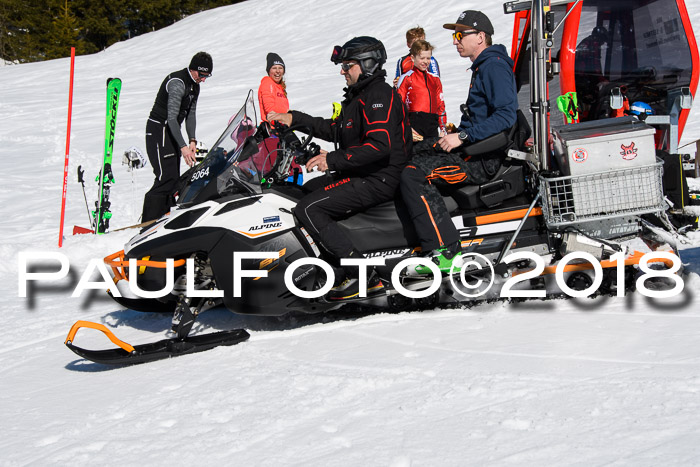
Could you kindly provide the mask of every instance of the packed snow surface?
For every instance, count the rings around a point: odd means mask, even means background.
[[[285,59],[291,107],[317,115],[330,115],[332,101],[340,99],[344,80],[329,59],[332,47],[358,35],[376,35],[388,48],[390,70],[405,50],[404,30],[419,24],[425,27],[441,67],[449,120],[456,121],[468,87],[467,61],[458,57],[442,24],[453,21],[469,4],[452,0],[431,4],[417,0],[336,2],[255,0],[190,16],[169,28],[119,43],[96,55],[77,57],[76,67],[65,242],[57,248],[61,186],[65,147],[69,59],[0,67],[0,142],[5,162],[0,190],[0,291],[5,299],[0,354],[0,465],[387,465],[698,465],[700,461],[700,309],[696,295],[700,280],[694,273],[685,277],[685,293],[673,299],[652,300],[635,293],[623,298],[485,304],[469,308],[364,316],[355,319],[297,315],[279,319],[237,316],[221,308],[204,314],[194,330],[199,333],[244,326],[252,335],[248,343],[135,367],[111,368],[80,360],[62,344],[70,327],[78,318],[102,322],[128,343],[137,344],[163,339],[171,317],[123,310],[98,290],[73,299],[70,294],[91,260],[119,250],[134,231],[115,232],[104,236],[71,236],[72,225],[89,225],[85,205],[75,173],[79,164],[85,169],[89,202],[96,198],[94,181],[103,148],[106,78],[118,76],[124,80],[117,124],[112,227],[137,223],[143,195],[153,180],[150,168],[131,174],[119,164],[122,152],[134,144],[143,148],[145,122],[160,82],[167,73],[185,67],[194,53],[204,49],[214,56],[214,76],[203,85],[199,103],[197,137],[211,145],[265,72],[265,55],[273,50]],[[31,289],[29,298],[18,298],[18,252],[64,253],[70,260],[70,278],[57,283],[42,282]],[[480,5],[495,23],[495,41],[510,46],[511,18],[503,15],[500,1]],[[101,333],[83,330],[76,342],[91,349],[113,346]],[[700,106],[694,108],[682,142],[689,143],[700,137]],[[695,30],[700,32],[700,3],[688,1]]]

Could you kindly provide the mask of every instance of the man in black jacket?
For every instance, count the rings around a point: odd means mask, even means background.
[[[336,143],[336,150],[329,152],[323,150],[306,164],[308,171],[315,167],[322,171],[334,171],[332,179],[324,177],[309,182],[318,188],[300,200],[294,213],[311,235],[335,260],[364,257],[335,222],[376,205],[393,199],[400,181],[400,176],[411,150],[411,131],[401,98],[393,88],[385,82],[386,71],[381,68],[387,59],[383,44],[375,38],[363,36],[354,38],[342,46],[335,46],[331,61],[341,65],[341,73],[345,78],[347,86],[340,116],[333,120],[310,116],[298,111],[271,115],[271,119],[287,124],[308,126],[316,137]],[[332,290],[328,298],[338,300],[350,298],[359,295],[358,267],[343,267],[346,279]],[[383,286],[373,271],[369,275],[368,292],[376,292]]]
[[[180,175],[180,155],[190,167],[195,164],[196,139],[195,135],[196,121],[196,106],[201,83],[211,76],[213,65],[211,56],[205,52],[199,52],[192,57],[189,67],[169,74],[162,82],[146,125],[146,147],[149,160],[153,168],[155,179],[153,187],[145,194],[142,215],[142,222],[159,218],[170,210],[174,190]],[[184,120],[189,142],[185,142],[180,127]]]

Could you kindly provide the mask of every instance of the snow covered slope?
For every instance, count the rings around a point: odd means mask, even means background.
[[[68,329],[76,319],[102,321],[130,344],[161,339],[171,318],[122,310],[99,292],[71,299],[71,293],[89,261],[120,249],[133,232],[119,232],[104,236],[67,236],[61,252],[70,258],[71,274],[64,282],[39,284],[29,299],[17,298],[18,251],[56,251],[65,135],[69,60],[0,67],[0,146],[4,161],[0,193],[0,294],[4,299],[0,367],[0,465],[224,464],[229,465],[391,465],[577,464],[688,465],[700,463],[700,312],[695,294],[700,282],[697,274],[686,278],[686,292],[675,300],[648,300],[637,294],[621,299],[539,302],[517,305],[499,303],[466,309],[370,316],[336,321],[318,316],[277,319],[241,317],[219,309],[202,315],[197,331],[244,327],[253,335],[247,344],[130,368],[111,369],[81,361],[62,344]],[[152,175],[149,168],[130,175],[119,163],[121,153],[131,145],[143,146],[145,121],[160,83],[166,73],[186,66],[194,53],[204,49],[214,56],[214,77],[203,85],[198,114],[198,138],[212,144],[228,119],[264,74],[266,53],[274,51],[285,59],[291,107],[319,115],[330,115],[332,102],[340,97],[344,81],[329,59],[332,47],[356,35],[375,35],[388,47],[390,68],[405,51],[404,31],[418,23],[425,28],[441,66],[449,120],[455,121],[466,94],[468,61],[458,57],[442,24],[454,21],[467,4],[453,0],[430,3],[417,0],[336,2],[255,0],[194,15],[166,29],[114,45],[101,53],[77,58],[66,228],[89,224],[75,170],[81,164],[86,171],[89,200],[96,196],[94,182],[103,142],[105,79],[114,75],[124,79],[115,146],[114,227],[136,223]],[[499,1],[482,6],[495,25],[495,41],[510,45],[511,18],[503,15]],[[695,107],[683,141],[700,138],[700,106]],[[95,348],[110,346],[105,337],[82,330],[79,343]],[[687,1],[696,30],[700,33],[700,3]]]

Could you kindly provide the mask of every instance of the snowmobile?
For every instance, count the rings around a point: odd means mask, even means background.
[[[338,222],[367,259],[377,259],[376,269],[384,286],[379,294],[363,294],[339,302],[322,293],[331,287],[333,266],[321,265],[325,255],[294,217],[295,204],[305,193],[292,162],[302,165],[319,151],[308,128],[270,128],[266,122],[258,125],[252,92],[203,161],[184,174],[175,208],[127,242],[124,249],[105,258],[116,283],[109,293],[119,304],[137,311],[173,313],[173,338],[134,347],[122,342],[102,325],[79,320],[71,330],[65,344],[77,354],[92,361],[109,364],[140,363],[242,342],[250,336],[244,329],[188,336],[197,315],[221,304],[235,313],[277,317],[291,312],[324,313],[352,302],[392,311],[433,308],[440,305],[506,297],[544,297],[561,293],[584,297],[599,292],[623,295],[646,264],[645,254],[663,244],[673,250],[684,229],[683,204],[688,196],[677,146],[698,81],[698,51],[682,0],[610,0],[560,1],[528,0],[504,3],[504,11],[515,15],[512,53],[522,103],[518,126],[469,147],[469,155],[507,150],[504,166],[485,184],[446,190],[443,196],[460,235],[466,264],[457,274],[413,275],[405,265],[417,243],[399,201],[382,204]],[[119,347],[106,350],[86,350],[72,343],[81,327],[100,329]],[[595,28],[599,49],[586,46],[587,60],[577,60],[577,45]],[[677,273],[679,265],[662,251],[652,261]],[[629,103],[644,100],[655,114],[632,115]],[[532,127],[532,139],[522,137]],[[300,141],[294,131],[307,134]]]

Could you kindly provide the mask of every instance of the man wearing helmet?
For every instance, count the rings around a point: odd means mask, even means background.
[[[271,113],[268,118],[289,125],[301,125],[310,128],[315,136],[335,143],[335,150],[328,152],[324,150],[305,165],[309,171],[315,166],[321,171],[334,171],[330,178],[321,176],[305,185],[316,189],[299,201],[294,213],[311,235],[330,255],[338,263],[341,258],[363,258],[361,254],[335,222],[376,205],[393,199],[400,180],[400,175],[411,151],[411,131],[401,98],[393,88],[385,82],[386,72],[382,67],[386,60],[386,52],[382,43],[375,38],[362,36],[353,38],[342,46],[335,47],[331,58],[332,62],[341,66],[341,73],[347,85],[340,115],[334,119],[314,117],[298,111],[282,114]],[[343,266],[345,277],[330,293],[329,299],[341,300],[357,296],[365,284],[359,284],[359,272],[356,266]],[[383,286],[372,270],[367,286],[368,293],[379,291]]]

